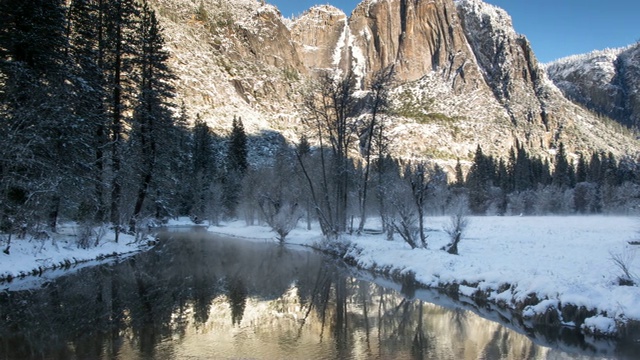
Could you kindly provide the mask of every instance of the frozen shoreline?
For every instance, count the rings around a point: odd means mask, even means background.
[[[548,216],[544,217],[472,217],[460,245],[460,256],[450,255],[439,249],[450,240],[443,230],[449,220],[448,216],[426,218],[428,229],[428,249],[412,249],[400,239],[388,241],[381,235],[343,235],[338,251],[333,252],[361,268],[412,280],[428,287],[443,290],[455,296],[460,295],[492,303],[521,315],[525,321],[578,327],[586,334],[613,336],[621,335],[630,326],[636,326],[640,321],[640,286],[619,286],[618,277],[623,274],[611,258],[616,255],[625,255],[631,274],[640,275],[640,246],[628,244],[639,237],[640,222],[637,218],[618,216]],[[75,245],[74,228],[66,226],[55,240],[13,240],[10,255],[0,252],[0,278],[40,274],[39,270],[60,268],[77,263],[138,252],[148,248],[145,244],[135,243],[133,237],[121,234],[119,243],[113,242],[114,234],[106,233],[97,248],[80,249]],[[207,228],[210,233],[257,241],[275,241],[275,233],[265,226],[246,226],[242,220]],[[306,230],[306,224],[302,223],[287,236],[286,243],[335,249],[324,242],[316,223],[311,230]],[[186,220],[170,222],[169,226],[189,225]],[[379,228],[376,218],[367,222],[369,228]],[[0,283],[0,290],[7,288],[6,283]]]
[[[618,277],[623,274],[611,258],[616,255],[625,255],[632,274],[640,275],[640,246],[628,243],[638,239],[640,224],[638,218],[619,216],[547,216],[543,217],[473,217],[460,245],[460,256],[450,255],[439,249],[450,241],[443,229],[449,221],[448,217],[427,218],[429,249],[412,249],[400,239],[389,242],[381,235],[344,235],[340,249],[333,252],[361,268],[413,280],[424,286],[443,290],[453,295],[467,296],[481,302],[490,302],[519,314],[524,320],[533,324],[552,324],[579,328],[583,333],[604,336],[620,336],[630,329],[636,329],[640,320],[640,286],[619,286]],[[208,229],[215,233],[257,240],[275,240],[275,234],[263,226],[245,226],[242,221]],[[302,229],[305,225],[301,224],[287,238],[286,243],[324,247],[317,225],[310,231]],[[375,228],[379,226],[372,218],[367,227]]]
[[[77,233],[81,230],[74,223],[66,223],[61,225],[56,233],[50,234],[50,238],[42,239],[12,239],[8,255],[0,250],[0,290],[7,289],[13,280],[30,276],[43,276],[54,278],[57,272],[51,273],[51,270],[67,269],[89,262],[129,256],[149,248],[147,241],[136,242],[134,236],[120,233],[118,243],[115,242],[115,232],[106,230],[96,246],[85,249],[77,247]],[[4,239],[0,244],[0,249],[4,250],[7,246]]]

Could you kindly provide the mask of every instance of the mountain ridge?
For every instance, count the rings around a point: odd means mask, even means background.
[[[562,90],[566,97],[596,112],[609,117],[628,127],[640,128],[640,42],[622,48],[601,50],[562,58],[545,65],[545,69],[552,80]]]
[[[561,141],[573,154],[600,151],[622,154],[636,151],[637,143],[614,126],[603,123],[596,114],[568,100],[547,76],[525,37],[516,33],[507,12],[478,0],[437,0],[433,1],[363,0],[349,16],[335,7],[316,6],[294,19],[285,19],[274,6],[251,0],[236,2],[224,0],[183,1],[171,0],[152,0],[167,33],[168,47],[173,56],[172,65],[179,78],[176,87],[192,116],[198,114],[219,131],[227,130],[234,114],[242,117],[249,132],[274,130],[295,141],[304,131],[298,104],[305,85],[320,71],[352,71],[358,76],[363,91],[374,72],[394,64],[398,82],[392,91],[394,107],[390,132],[403,140],[391,147],[397,156],[446,160],[469,159],[478,144],[489,153],[504,157],[516,142],[523,144],[534,154],[549,158]],[[199,6],[206,11],[206,19],[198,18]]]

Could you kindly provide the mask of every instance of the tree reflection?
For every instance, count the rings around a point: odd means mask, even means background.
[[[294,358],[314,357],[308,351],[315,348],[324,358],[456,358],[460,359],[497,358],[536,359],[550,350],[537,347],[526,337],[460,309],[447,309],[419,300],[411,300],[394,290],[354,278],[339,264],[322,256],[270,245],[187,237],[164,241],[162,246],[118,264],[84,269],[38,289],[0,293],[0,359],[89,359],[176,358],[190,344],[216,344],[222,348],[217,355],[212,347],[196,358],[233,357]],[[589,354],[595,354],[595,347],[573,338],[561,345]],[[546,332],[540,336],[548,342],[561,341]],[[639,349],[636,343],[622,354],[633,354]],[[239,338],[227,334],[251,328]],[[262,354],[253,354],[257,345]],[[200,349],[188,348],[189,354]]]
[[[239,325],[242,319],[245,310],[247,299],[248,292],[243,280],[237,277],[232,277],[227,279],[227,285],[228,299],[231,310],[232,322],[233,325]]]

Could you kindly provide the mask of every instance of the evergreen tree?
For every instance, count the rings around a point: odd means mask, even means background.
[[[585,182],[587,181],[587,177],[588,171],[586,162],[583,154],[580,154],[578,159],[578,163],[576,169],[576,183],[580,183]]]
[[[118,227],[122,219],[121,203],[123,186],[127,185],[122,167],[125,130],[129,121],[127,114],[132,110],[130,105],[135,104],[136,85],[135,60],[139,53],[139,28],[138,24],[139,10],[137,2],[133,0],[114,0],[103,3],[102,15],[104,20],[103,25],[106,30],[104,34],[104,62],[103,69],[106,75],[106,87],[108,94],[107,105],[111,120],[109,126],[109,132],[111,151],[111,196],[110,219],[112,223]]]
[[[151,188],[153,179],[163,173],[157,167],[158,160],[168,164],[171,158],[164,156],[172,146],[176,146],[173,129],[173,121],[168,100],[172,98],[174,89],[168,82],[174,78],[167,65],[169,55],[164,48],[164,40],[162,36],[160,26],[153,11],[144,1],[141,12],[140,31],[141,52],[137,60],[140,68],[140,75],[138,100],[133,119],[133,128],[131,137],[135,144],[138,156],[134,156],[139,171],[138,188],[133,214],[130,221],[130,230],[135,231],[136,222],[141,213],[144,202]],[[158,188],[157,194],[165,191]],[[156,187],[160,183],[156,181]]]
[[[0,80],[0,201],[0,215],[6,231],[10,231],[20,217],[23,224],[27,218],[48,218],[49,227],[55,229],[59,208],[71,180],[70,175],[74,162],[69,158],[76,155],[73,148],[76,144],[73,117],[66,100],[71,94],[69,84],[70,73],[67,49],[65,3],[61,0],[41,0],[27,1],[5,0],[0,3]]]
[[[564,148],[564,144],[561,142],[558,147],[555,157],[555,166],[553,174],[553,185],[557,186],[561,188],[571,186],[570,175],[570,166],[567,160],[566,153]]]
[[[532,176],[532,167],[531,160],[528,153],[526,151],[523,146],[517,146],[517,153],[516,164],[515,164],[513,177],[514,187],[516,191],[522,191],[526,190],[533,189],[534,186]]]
[[[455,181],[454,186],[458,188],[463,187],[465,183],[464,175],[462,169],[461,162],[460,164],[460,159],[458,158],[456,163],[455,170]]]
[[[237,171],[241,174],[245,173],[248,167],[248,149],[247,138],[241,118],[234,117],[232,124],[232,129],[229,142],[227,161],[227,165],[228,171]]]
[[[502,157],[499,161],[497,173],[497,183],[501,190],[502,189],[505,194],[511,191],[511,182],[512,184],[511,178],[509,175],[507,165]]]
[[[185,210],[190,214],[201,219],[211,215],[208,210],[210,206],[215,200],[215,194],[212,190],[212,186],[216,179],[216,160],[213,149],[213,137],[210,129],[206,123],[197,115],[193,129],[193,136],[191,156],[192,162],[192,178],[190,186],[192,190],[191,201],[185,205]]]
[[[82,128],[82,132],[88,140],[84,149],[87,153],[87,160],[84,164],[92,172],[88,177],[93,184],[92,189],[83,193],[92,195],[86,196],[80,202],[77,220],[85,221],[90,220],[103,222],[107,213],[105,181],[106,165],[106,156],[105,151],[108,142],[107,131],[109,119],[104,101],[107,97],[103,70],[104,60],[104,43],[103,8],[100,2],[95,0],[73,0],[70,5],[69,14],[69,31],[70,53],[74,63],[72,84],[75,90],[75,95],[72,99],[73,112]]]
[[[248,169],[248,157],[247,138],[241,118],[234,117],[232,125],[232,129],[229,140],[229,144],[227,149],[226,164],[226,170],[224,178],[224,185],[223,204],[228,216],[235,216],[241,191],[243,179]]]
[[[515,149],[511,146],[509,153],[507,168],[508,181],[506,182],[506,186],[503,190],[508,193],[512,192],[516,189],[515,182],[515,175],[517,164],[517,157]]]
[[[480,146],[478,144],[474,158],[474,162],[467,177],[467,186],[469,193],[469,206],[471,211],[477,214],[484,214],[487,208],[487,202],[489,199],[489,189],[491,186],[492,171],[490,158],[484,155]]]
[[[599,184],[602,182],[601,167],[601,163],[600,158],[597,152],[594,152],[591,157],[589,164],[589,170],[587,176],[587,180],[594,183]]]
[[[603,180],[605,185],[612,186],[616,186],[620,185],[618,170],[617,160],[616,160],[614,155],[610,152],[609,152],[602,165],[603,170],[604,174]]]

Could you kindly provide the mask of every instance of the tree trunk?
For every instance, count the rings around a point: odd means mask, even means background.
[[[145,175],[141,184],[139,188],[134,209],[134,211],[129,223],[129,229],[132,233],[136,231],[137,220],[138,220],[140,214],[149,189],[152,178],[152,174],[149,170]]]

